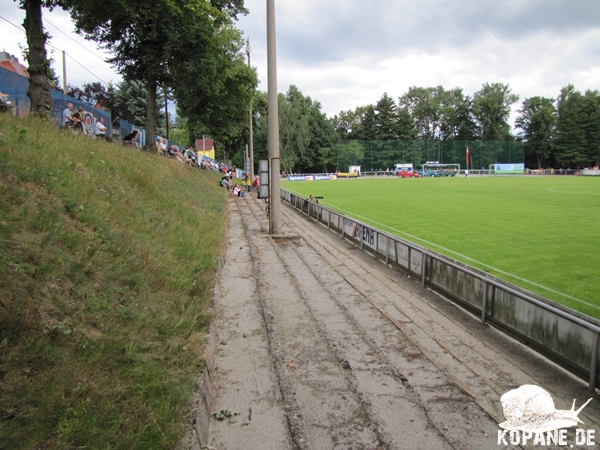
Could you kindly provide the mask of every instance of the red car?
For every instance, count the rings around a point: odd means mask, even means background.
[[[421,175],[418,172],[414,171],[398,171],[397,174],[398,177],[407,178],[420,178]]]

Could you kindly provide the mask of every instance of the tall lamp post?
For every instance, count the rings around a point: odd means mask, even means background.
[[[267,43],[268,75],[268,150],[270,165],[270,194],[269,199],[270,205],[269,230],[269,234],[273,235],[277,235],[281,234],[281,213],[280,190],[280,166],[279,137],[277,91],[276,39],[275,24],[275,15],[274,0],[267,0]]]
[[[249,171],[250,179],[253,184],[254,181],[254,170],[253,147],[253,118],[252,103],[252,99],[250,100],[249,119]],[[250,57],[250,53],[251,49],[250,44],[250,39],[248,38],[246,42],[246,52],[248,60],[248,65],[251,69]]]

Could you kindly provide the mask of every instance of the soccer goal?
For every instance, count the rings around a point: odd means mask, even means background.
[[[426,163],[422,165],[423,169],[422,176],[432,176],[434,177],[445,176],[453,177],[460,173],[460,164],[452,164],[430,163]]]

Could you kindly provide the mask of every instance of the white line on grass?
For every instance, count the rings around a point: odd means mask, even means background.
[[[432,242],[418,237],[365,217],[347,211],[326,202],[322,202],[322,205],[326,205],[331,207],[346,214],[350,217],[355,217],[362,220],[366,223],[371,223],[381,227],[386,228],[400,234],[424,243],[428,245],[456,255],[502,274],[537,287],[580,303],[597,310],[600,310],[600,306],[596,305],[590,303],[567,294],[513,274],[494,267],[455,251]],[[301,195],[301,194],[288,188],[285,188],[297,195]]]
[[[554,189],[556,188],[548,188],[547,190],[553,193],[567,194],[584,195],[590,195],[599,196],[600,194],[600,193],[580,192],[559,191],[558,191]]]

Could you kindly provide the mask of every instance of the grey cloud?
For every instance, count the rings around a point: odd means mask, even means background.
[[[323,1],[315,5],[311,15],[303,18],[278,14],[278,46],[282,53],[293,55],[294,59],[309,65],[315,65],[325,61],[338,61],[350,58],[356,54],[403,54],[415,50],[434,54],[448,47],[462,47],[471,45],[490,35],[502,40],[516,41],[538,33],[548,33],[554,35],[567,35],[598,26],[597,20],[600,15],[600,2],[593,0],[564,1],[540,0],[499,2],[490,0],[464,1],[451,2],[438,0],[408,1],[384,1],[372,2],[367,9],[364,2],[356,0]]]

